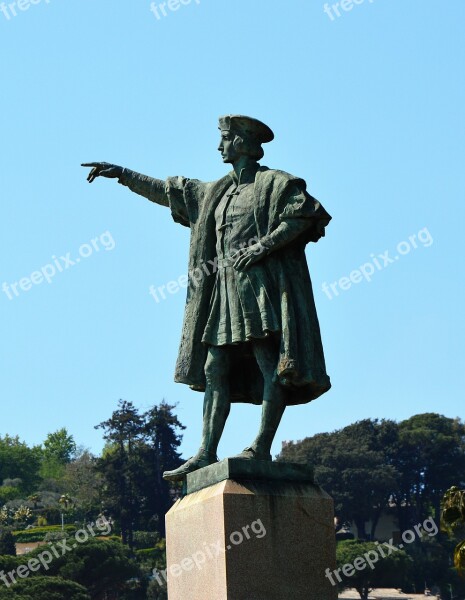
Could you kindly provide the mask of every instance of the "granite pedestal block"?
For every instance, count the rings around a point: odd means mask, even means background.
[[[166,515],[167,536],[168,600],[337,600],[337,591],[325,575],[326,569],[335,569],[335,537],[332,499],[314,483],[312,473],[299,465],[263,462],[254,461],[252,476],[250,460],[228,459],[188,475],[184,490],[185,494]]]

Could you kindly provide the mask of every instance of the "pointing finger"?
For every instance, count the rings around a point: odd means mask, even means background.
[[[90,184],[91,183],[97,178],[99,174],[97,169],[95,167],[89,174],[87,178]]]

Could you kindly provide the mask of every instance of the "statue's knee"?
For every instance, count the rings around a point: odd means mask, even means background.
[[[228,375],[227,364],[225,357],[220,354],[209,353],[206,361],[204,370],[207,382],[212,383],[216,382],[221,380]]]

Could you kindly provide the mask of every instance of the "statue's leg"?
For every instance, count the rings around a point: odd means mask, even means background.
[[[286,392],[278,381],[274,381],[278,359],[278,350],[272,339],[257,340],[252,341],[253,352],[263,376],[264,382],[264,390],[261,421],[260,428],[257,436],[250,448],[243,452],[244,457],[271,460],[271,447],[286,406],[285,398]]]
[[[201,448],[205,449],[209,454],[216,455],[219,442],[224,429],[225,424],[230,412],[230,389],[229,385],[230,363],[230,350],[226,347],[220,347],[210,346],[205,365],[206,387],[203,412],[203,430]]]
[[[205,364],[206,386],[203,417],[203,430],[201,446],[197,454],[177,469],[163,474],[163,479],[174,481],[181,480],[189,473],[211,464],[217,461],[217,449],[230,409],[229,377],[230,361],[229,349],[225,347],[218,347],[210,346]]]

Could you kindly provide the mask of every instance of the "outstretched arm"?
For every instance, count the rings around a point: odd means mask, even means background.
[[[169,206],[169,202],[166,194],[164,181],[144,175],[123,167],[103,162],[93,162],[89,163],[84,163],[80,166],[89,167],[92,169],[87,178],[88,182],[91,183],[98,177],[117,178],[119,183],[126,186],[132,191],[140,195],[145,197],[151,201],[163,206]]]

